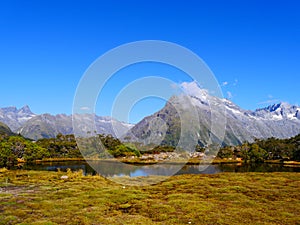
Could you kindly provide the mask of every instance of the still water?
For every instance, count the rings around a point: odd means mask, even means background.
[[[69,168],[73,171],[82,170],[85,175],[95,175],[100,173],[101,175],[106,177],[125,176],[133,177],[140,176],[159,175],[166,176],[176,174],[174,175],[185,174],[212,174],[224,172],[300,172],[300,166],[285,166],[281,164],[270,164],[266,163],[260,164],[218,164],[201,166],[197,165],[186,165],[181,168],[181,166],[170,164],[141,165],[136,166],[123,163],[119,163],[102,161],[93,161],[88,163],[84,161],[69,161],[67,162],[45,162],[40,164],[30,165],[24,165],[23,169],[37,170],[56,171],[59,169],[63,171],[67,170]]]

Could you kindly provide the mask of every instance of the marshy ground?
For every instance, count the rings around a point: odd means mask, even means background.
[[[300,218],[300,173],[223,173],[212,175],[186,175],[174,176],[165,181],[155,185],[141,186],[125,186],[97,176],[83,176],[81,172],[14,171],[0,170],[0,224],[107,224],[231,224],[299,224]],[[133,182],[145,178],[131,178]],[[69,179],[60,179],[65,175]]]

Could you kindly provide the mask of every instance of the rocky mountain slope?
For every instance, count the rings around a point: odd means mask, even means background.
[[[37,115],[31,112],[30,108],[27,106],[22,107],[24,108],[18,109],[15,107],[9,107],[0,109],[0,121],[9,126],[15,133],[19,133],[25,137],[35,140],[42,138],[48,138],[55,137],[58,133],[67,134],[73,134],[72,115],[59,114],[57,115],[45,114]],[[118,121],[109,117],[101,117],[96,115],[95,118],[96,129],[97,133],[108,134],[114,134],[114,128],[115,128],[124,133],[130,129],[133,125],[121,122]],[[82,115],[80,120],[82,128],[82,135],[84,135],[88,132],[90,132],[90,120],[94,119],[94,115]]]
[[[3,123],[0,122],[0,135],[4,135],[2,134],[9,135],[13,135],[14,134],[8,126]]]
[[[296,135],[300,133],[300,107],[290,105],[287,103],[281,103],[253,111],[244,110],[229,100],[215,97],[208,94],[208,92],[198,87],[195,82],[183,83],[182,86],[188,96],[173,96],[167,103],[164,108],[150,116],[146,117],[132,128],[125,136],[130,139],[142,142],[145,140],[143,144],[149,144],[149,136],[157,144],[158,139],[160,143],[176,146],[180,138],[180,133],[181,127],[180,116],[176,113],[176,109],[183,108],[188,112],[189,105],[187,107],[185,98],[188,97],[190,102],[196,110],[199,118],[199,128],[193,128],[191,125],[191,129],[198,129],[197,134],[198,143],[203,146],[213,143],[220,143],[224,145],[236,145],[246,141],[253,142],[255,138],[264,139],[271,137],[282,138],[288,138]],[[162,126],[155,123],[159,119],[167,128],[164,134],[160,131]],[[217,130],[222,130],[225,128],[224,138],[222,138],[222,132]],[[212,130],[212,122],[214,126]]]
[[[88,114],[74,115],[76,119],[76,135],[80,135],[84,136],[88,133],[94,133],[96,128],[96,133],[111,134],[118,137],[123,136],[124,140],[131,141],[137,141],[146,144],[165,144],[175,146],[177,145],[183,133],[185,134],[184,141],[180,143],[186,146],[190,141],[196,140],[202,147],[212,143],[220,143],[223,145],[236,145],[246,141],[253,142],[256,138],[265,139],[270,137],[283,138],[288,138],[296,135],[300,133],[300,107],[291,105],[287,103],[280,103],[252,111],[242,109],[231,101],[210,95],[207,91],[200,88],[195,82],[187,83],[181,83],[182,88],[187,95],[180,95],[171,97],[164,107],[159,111],[145,118],[134,126],[111,118]],[[27,105],[22,108],[10,107],[0,109],[0,122],[8,125],[14,133],[19,133],[27,138],[36,139],[54,137],[59,133],[66,134],[70,134],[74,133],[71,115],[60,114],[56,115],[45,114],[39,115],[33,114]],[[95,128],[92,128],[94,123],[90,121],[95,121]]]
[[[43,138],[47,138],[54,137],[59,133],[66,134],[73,134],[74,132],[73,130],[72,117],[71,115],[59,114],[57,115],[43,114],[34,117],[26,122],[23,126],[18,129],[18,133],[19,133],[25,137],[30,138],[35,140]],[[132,125],[126,123],[120,122],[109,117],[103,117],[90,115],[86,115],[85,119],[81,120],[82,131],[81,136],[85,136],[89,132],[95,132],[90,130],[90,119],[95,119],[96,129],[96,133],[106,134],[110,134],[114,135],[114,131],[112,125],[117,126],[119,130],[124,130],[124,133],[130,129]]]
[[[34,117],[37,115],[33,113],[32,113],[29,107],[27,106],[22,107],[21,109],[17,109],[16,107],[12,106],[13,107],[0,108],[0,122],[1,122],[9,126],[12,131],[15,132],[24,124],[29,120]]]

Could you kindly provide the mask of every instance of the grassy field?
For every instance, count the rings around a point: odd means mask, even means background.
[[[121,185],[105,179],[99,176],[84,176],[79,172],[8,171],[0,170],[0,224],[131,224],[260,224],[300,224],[300,173],[225,173],[213,175],[185,175],[175,176],[156,185],[140,187]],[[67,175],[69,179],[61,179],[62,175]]]

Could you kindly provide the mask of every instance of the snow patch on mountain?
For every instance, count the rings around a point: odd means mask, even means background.
[[[184,92],[186,94],[192,97],[194,97],[203,102],[208,103],[208,97],[209,95],[207,90],[203,89],[201,89],[198,85],[196,81],[192,81],[194,82],[184,82],[180,84],[180,86]]]
[[[6,124],[10,127],[13,132],[15,132],[24,124],[29,120],[36,116],[30,109],[27,105],[23,107],[19,109],[18,110],[15,106],[11,107],[0,108],[0,122],[2,122]]]
[[[245,110],[241,108],[228,99],[220,98],[210,95],[208,91],[203,89],[195,82],[183,82],[180,85],[186,95],[190,96],[189,100],[198,112],[199,117],[200,129],[198,133],[198,142],[204,145],[213,141],[217,142],[222,141],[222,144],[231,145],[239,144],[245,141],[253,142],[256,138],[263,139],[272,137],[279,138],[289,138],[300,133],[300,113],[299,106],[294,106],[284,102],[272,105],[265,108],[254,110],[256,111]],[[159,118],[166,122],[169,127],[169,131],[166,135],[166,141],[173,140],[176,136],[176,132],[179,132],[178,127],[180,117],[176,116],[176,112],[170,107],[173,105],[187,112],[194,109],[188,108],[188,98],[179,95],[171,97],[164,108],[150,116],[145,118],[131,129],[129,136],[141,138],[149,133],[149,122],[155,118]],[[222,130],[225,122],[226,130],[224,140],[217,139],[221,135],[216,135],[212,129],[211,122],[214,121],[215,131]],[[151,133],[155,134],[157,130],[151,130]],[[159,130],[159,126],[157,126],[155,129]],[[166,144],[173,144],[168,142]]]

